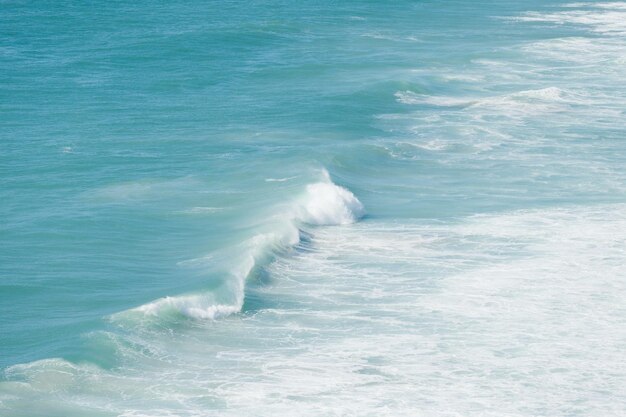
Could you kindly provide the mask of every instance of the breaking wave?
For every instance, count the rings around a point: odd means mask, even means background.
[[[301,240],[301,226],[325,226],[350,224],[359,220],[365,213],[364,206],[351,191],[332,182],[329,174],[324,169],[321,181],[307,185],[305,192],[293,201],[286,211],[277,215],[282,221],[274,225],[272,231],[255,235],[237,248],[238,255],[234,257],[236,266],[231,269],[220,287],[214,290],[198,294],[168,296],[115,315],[113,318],[139,314],[143,316],[164,316],[181,315],[196,319],[214,319],[230,315],[241,311],[244,303],[246,282],[255,270],[266,265],[278,256],[295,247]]]

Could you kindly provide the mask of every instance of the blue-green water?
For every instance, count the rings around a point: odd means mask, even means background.
[[[31,2],[0,1],[0,416],[134,416],[619,416],[626,410],[626,272],[626,2],[566,3],[559,1],[349,1]]]

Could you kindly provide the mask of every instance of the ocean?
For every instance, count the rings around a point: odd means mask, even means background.
[[[0,409],[2,417],[409,416],[440,417],[625,416],[626,408],[626,2],[371,0],[134,1],[2,1],[0,7]]]

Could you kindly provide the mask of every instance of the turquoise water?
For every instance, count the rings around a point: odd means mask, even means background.
[[[626,410],[626,272],[626,2],[567,3],[560,1],[325,1],[282,1],[0,2],[0,50],[0,416],[134,416],[619,416]]]

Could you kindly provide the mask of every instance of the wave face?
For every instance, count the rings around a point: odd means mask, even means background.
[[[411,2],[202,2],[60,4],[3,2],[2,85],[0,110],[0,417],[398,416],[620,416],[625,402],[624,323],[626,220],[626,2]]]

